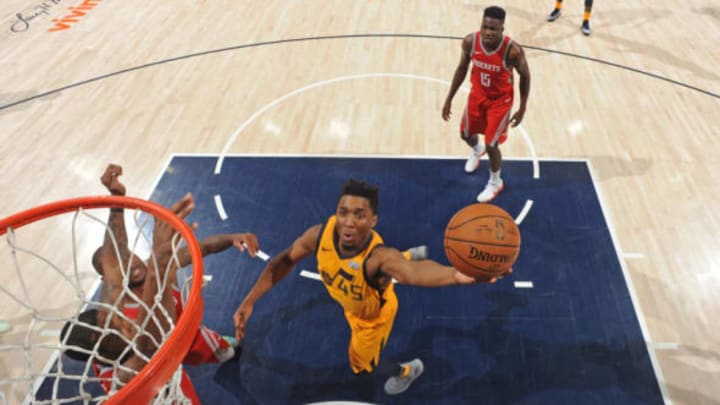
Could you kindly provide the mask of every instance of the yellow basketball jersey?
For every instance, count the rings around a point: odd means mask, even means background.
[[[318,267],[323,283],[332,297],[343,307],[346,312],[363,319],[374,319],[379,317],[381,307],[390,297],[395,295],[392,282],[382,291],[368,284],[364,273],[365,260],[375,246],[383,244],[381,236],[373,230],[370,239],[357,255],[350,257],[342,257],[336,245],[334,235],[336,220],[336,216],[334,215],[328,219],[322,231],[317,248],[316,255]]]

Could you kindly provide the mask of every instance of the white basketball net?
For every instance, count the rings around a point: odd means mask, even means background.
[[[110,315],[104,324],[96,326],[84,324],[103,335],[112,334],[120,337],[127,344],[124,353],[134,353],[149,362],[137,347],[137,339],[147,335],[158,346],[165,342],[173,329],[176,321],[160,303],[159,297],[148,307],[128,286],[128,258],[121,259],[124,288],[115,302],[103,302],[96,297],[100,280],[91,263],[93,253],[102,243],[106,231],[110,231],[102,217],[107,218],[107,209],[79,210],[74,212],[55,216],[7,232],[0,244],[0,263],[3,273],[0,289],[0,320],[9,321],[13,330],[0,335],[0,404],[31,403],[94,403],[106,400],[123,387],[117,372],[124,367],[118,362],[103,358],[98,351],[98,344],[90,351],[60,341],[60,331],[67,320],[77,324],[80,312],[90,308],[103,308],[121,318],[132,322],[138,333],[130,340],[109,325]],[[156,260],[150,249],[153,216],[139,210],[125,209],[129,249],[141,257],[148,256],[150,261]],[[70,359],[61,353],[70,348],[89,355],[91,359],[109,363],[114,370],[110,393],[105,393],[99,384],[106,380],[95,375],[91,360],[85,363]],[[181,366],[157,395],[153,403],[191,403],[183,394],[180,386]],[[125,297],[131,297],[147,310],[148,315],[143,322],[134,321],[117,308]],[[178,270],[178,280],[186,297],[190,276]],[[160,329],[160,339],[153,338],[145,329],[153,321]],[[170,288],[167,278],[158,277],[159,291]],[[111,233],[116,257],[120,257],[115,236]],[[183,241],[176,235],[175,248]],[[136,375],[140,370],[123,369]],[[68,238],[68,224],[73,234]],[[177,264],[177,255],[173,259]]]

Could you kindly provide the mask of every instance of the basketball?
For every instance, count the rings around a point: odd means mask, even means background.
[[[487,282],[493,277],[501,275],[511,268],[518,256],[520,250],[521,238],[520,232],[512,217],[503,209],[492,204],[476,203],[465,207],[458,211],[450,220],[446,228],[444,238],[444,246],[446,255],[451,265],[464,274]]]

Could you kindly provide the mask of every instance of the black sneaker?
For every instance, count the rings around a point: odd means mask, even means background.
[[[584,20],[581,26],[581,30],[582,32],[585,36],[589,36],[590,35],[592,31],[590,27],[589,22],[588,20]]]
[[[556,8],[548,15],[547,20],[548,22],[552,22],[558,19],[561,15],[561,9]]]

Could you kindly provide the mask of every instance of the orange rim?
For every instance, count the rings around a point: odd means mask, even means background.
[[[187,243],[193,269],[191,289],[182,316],[178,319],[175,327],[166,340],[144,368],[124,387],[107,400],[106,404],[148,403],[167,382],[177,369],[195,337],[195,333],[183,333],[198,330],[201,323],[203,304],[201,295],[203,267],[200,247],[190,227],[170,210],[154,202],[131,197],[113,196],[91,196],[63,200],[39,206],[23,211],[0,220],[0,236],[4,235],[9,228],[17,229],[25,225],[53,216],[77,210],[79,208],[89,209],[98,208],[125,208],[138,209],[152,214],[170,224],[180,233]]]

